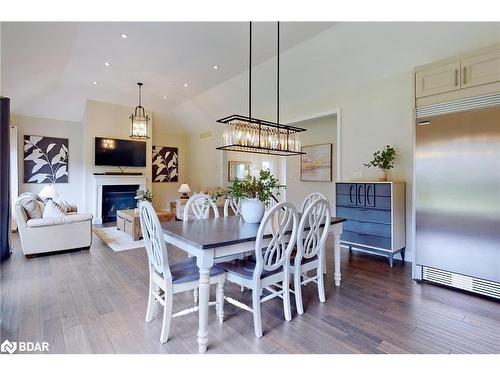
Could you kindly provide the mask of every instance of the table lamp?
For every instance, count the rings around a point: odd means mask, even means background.
[[[183,194],[182,195],[180,198],[182,200],[188,200],[189,198],[188,193],[192,192],[188,184],[184,183],[182,183],[178,191],[178,192]]]
[[[40,198],[45,199],[50,199],[54,200],[58,198],[59,196],[59,194],[55,188],[52,184],[48,184],[42,189],[38,195]]]

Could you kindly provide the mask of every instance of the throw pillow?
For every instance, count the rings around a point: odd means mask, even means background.
[[[76,205],[62,199],[58,199],[60,200],[56,200],[56,204],[57,203],[64,209],[66,213],[75,212],[77,212],[77,207]]]
[[[51,218],[65,216],[66,212],[64,208],[59,204],[50,199],[46,201],[44,212],[43,210],[42,218]]]
[[[31,199],[21,204],[24,209],[29,220],[30,219],[38,219],[42,218],[42,212],[41,208],[39,204],[35,199]]]

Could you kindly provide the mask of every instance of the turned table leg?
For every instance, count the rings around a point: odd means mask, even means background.
[[[335,286],[340,286],[341,277],[340,264],[340,256],[341,252],[340,243],[340,239],[342,232],[342,223],[334,225],[333,233],[334,237],[334,280]]]
[[[208,337],[208,315],[209,305],[210,285],[209,281],[210,269],[213,264],[213,256],[209,256],[208,254],[197,257],[197,263],[199,270],[200,277],[199,280],[199,322],[198,337],[199,353],[205,353],[207,349]]]

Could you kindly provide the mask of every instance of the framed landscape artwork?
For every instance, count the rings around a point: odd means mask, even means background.
[[[235,178],[242,179],[246,179],[251,173],[252,163],[250,162],[228,161],[228,181],[230,182],[234,181]]]
[[[24,135],[24,183],[68,183],[69,174],[68,165],[68,139],[30,135]]]
[[[324,144],[305,146],[302,147],[302,152],[307,153],[301,155],[300,176],[301,181],[322,182],[328,182],[332,181],[332,143]]]
[[[153,146],[152,151],[152,182],[178,182],[178,148],[174,147],[160,146]]]

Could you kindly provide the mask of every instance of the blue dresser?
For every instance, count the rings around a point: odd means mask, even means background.
[[[395,254],[400,253],[404,263],[405,239],[405,184],[401,182],[337,182],[336,187],[336,216],[347,219],[343,226],[343,232],[341,236],[341,245],[348,247],[351,252],[353,249],[387,256],[391,267],[393,266],[393,259]]]

